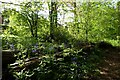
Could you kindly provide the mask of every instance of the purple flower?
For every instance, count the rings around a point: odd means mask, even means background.
[[[34,53],[38,50],[34,49],[36,50],[32,50],[33,54]]]

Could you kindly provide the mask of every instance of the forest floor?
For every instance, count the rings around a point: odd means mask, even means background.
[[[101,62],[99,66],[100,74],[99,79],[102,80],[120,80],[120,48],[116,47],[118,48],[114,48],[104,49],[105,53],[103,54],[105,54],[102,61]]]

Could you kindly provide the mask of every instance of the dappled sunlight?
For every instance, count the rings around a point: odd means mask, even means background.
[[[0,0],[0,14],[1,18],[0,19],[0,25],[3,32],[0,36],[2,37],[1,45],[3,50],[2,51],[2,68],[3,66],[2,73],[2,80],[120,80],[120,35],[119,31],[120,25],[120,11],[119,9],[120,5],[120,1],[115,3],[115,1],[111,2],[107,2],[104,0],[102,0],[106,2],[91,2],[91,0],[87,2],[82,2],[78,3],[77,0],[74,3],[69,0],[62,0],[63,2],[55,0],[50,0],[48,3],[47,0],[16,0],[9,0],[6,2],[3,2],[7,0]],[[19,4],[16,2],[20,1]],[[7,2],[9,1],[14,1],[12,2]],[[70,1],[71,2],[66,2],[66,1]]]
[[[119,55],[120,51],[119,53],[118,49],[114,49],[114,50],[111,51],[110,49],[109,52],[109,54],[107,54],[108,52],[104,54],[106,54],[106,55],[100,66],[99,69],[100,67],[100,72],[101,76],[100,74],[101,79],[104,78],[102,79],[112,80],[116,79],[114,80],[119,79],[120,79],[120,53]]]

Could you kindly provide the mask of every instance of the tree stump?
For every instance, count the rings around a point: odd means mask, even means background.
[[[14,56],[14,54],[19,52],[20,51],[8,50],[2,50],[2,79],[5,80],[11,79],[9,80],[13,79],[13,76],[9,73],[8,64],[14,63],[16,59]]]
[[[16,58],[15,59],[14,54],[19,52],[20,51],[8,50],[2,50],[2,65],[3,67],[7,67],[7,65],[15,62]]]

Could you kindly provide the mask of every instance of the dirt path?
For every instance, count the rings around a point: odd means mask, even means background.
[[[102,63],[101,63],[99,68],[100,70],[100,77],[99,75],[100,80],[120,80],[120,48],[117,48],[113,49],[109,49],[105,51],[105,57],[103,59]]]

